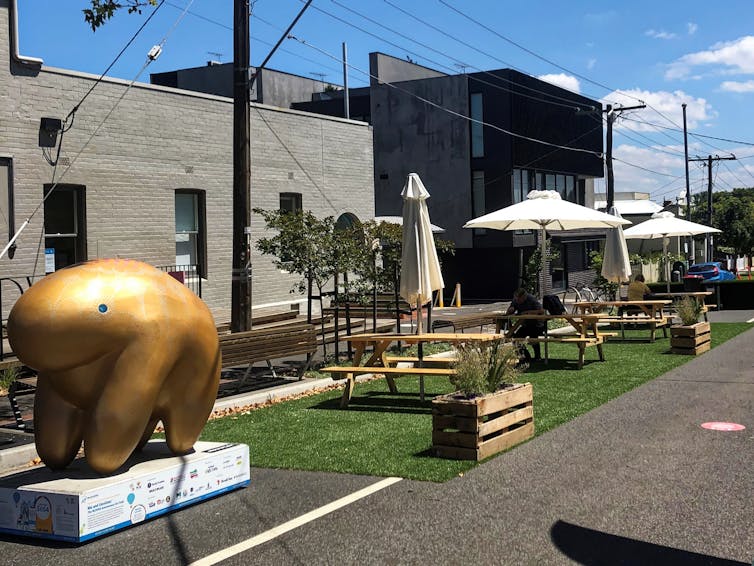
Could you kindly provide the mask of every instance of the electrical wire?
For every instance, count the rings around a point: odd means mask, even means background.
[[[698,138],[705,138],[732,143],[754,147],[754,143],[750,142],[726,138],[712,136],[691,132],[687,132],[688,134]],[[673,128],[649,122],[630,118],[624,118],[627,120],[651,126],[658,129],[669,130],[683,133],[682,129]],[[715,148],[719,151],[727,152],[725,150]],[[753,155],[748,157],[754,157]]]
[[[140,69],[102,120],[96,127],[65,169],[25,220],[0,253],[1,259],[14,244],[16,240],[43,206],[46,201],[53,193],[67,173],[69,172],[78,159],[113,113],[128,92],[146,69],[157,57],[153,55],[154,47],[150,51],[145,62]],[[184,18],[186,12],[184,11],[158,45],[163,46],[178,24]],[[190,1],[186,9],[191,6],[193,0]]]
[[[335,0],[330,1],[349,12],[356,15],[381,28],[441,56],[454,61],[456,65],[463,68],[467,67],[498,80],[513,84],[522,89],[529,90],[554,100],[543,99],[538,97],[534,97],[506,87],[486,81],[478,77],[468,77],[473,80],[492,87],[527,98],[559,106],[580,110],[584,104],[584,100],[576,101],[549,93],[524,85],[513,80],[462,62],[462,61],[446,53],[399,32]],[[437,67],[447,70],[451,74],[457,74],[456,70],[445,64],[428,58],[403,46],[389,41],[333,14],[321,8],[314,6],[316,10],[338,21],[394,47],[431,63]],[[555,100],[565,101],[566,104],[555,102]],[[513,66],[503,61],[503,63],[514,68]],[[397,8],[408,15],[404,10]]]
[[[347,62],[347,66],[364,75],[379,81],[381,84],[403,93],[426,104],[449,114],[466,120],[470,122],[479,124],[512,136],[518,138],[556,148],[561,149],[594,155],[598,157],[602,157],[602,153],[587,149],[570,147],[530,137],[507,130],[499,126],[470,117],[445,107],[400,87],[392,83],[381,80],[377,77]],[[326,51],[290,34],[287,38],[292,39],[321,53],[336,60],[336,56],[331,54]]]

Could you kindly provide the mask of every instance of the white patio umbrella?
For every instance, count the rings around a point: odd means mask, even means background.
[[[546,230],[569,230],[589,228],[604,228],[630,224],[630,221],[570,202],[562,200],[560,194],[555,191],[535,191],[528,192],[527,200],[468,221],[463,227],[470,228],[488,228],[500,230],[540,229],[541,233],[540,241],[542,262],[541,273],[544,274],[546,267]],[[543,284],[540,289],[540,301],[545,293],[545,277],[542,276]]]
[[[409,304],[417,304],[417,333],[421,334],[423,329],[422,305],[430,301],[434,290],[442,289],[444,285],[432,231],[426,200],[430,195],[417,173],[409,173],[401,194],[403,198],[402,243],[400,294]]]
[[[631,273],[631,269],[626,242],[622,226],[617,226],[607,231],[603,259],[603,263],[601,273],[602,277],[611,282],[622,283],[630,280]],[[608,213],[617,218],[622,218],[616,207],[613,206]]]
[[[376,223],[385,222],[391,224],[403,225],[403,216],[377,216],[373,218]],[[439,226],[431,224],[431,229],[433,233],[443,233],[447,230]]]
[[[627,239],[651,239],[662,238],[663,244],[663,256],[666,256],[670,237],[679,236],[692,236],[710,233],[718,233],[722,230],[677,218],[672,212],[662,211],[653,214],[650,219],[625,230],[624,234]],[[665,264],[666,272],[667,290],[670,291],[669,262]]]

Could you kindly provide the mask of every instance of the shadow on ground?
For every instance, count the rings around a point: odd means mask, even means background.
[[[747,563],[715,557],[619,536],[583,527],[563,521],[558,521],[550,528],[551,540],[564,555],[582,565],[593,566],[608,564],[621,565],[650,564],[697,566],[751,566]]]

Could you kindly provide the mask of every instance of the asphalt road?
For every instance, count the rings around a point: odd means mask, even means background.
[[[222,564],[533,564],[674,564],[751,565],[754,558],[754,361],[754,330],[750,330],[716,349],[449,482],[438,484],[404,480],[232,557]],[[275,527],[376,482],[383,478],[253,468],[251,486],[80,546],[9,537],[0,538],[2,564],[46,565],[137,564],[187,564]],[[733,421],[748,427],[742,432],[709,431],[699,426],[706,421]]]

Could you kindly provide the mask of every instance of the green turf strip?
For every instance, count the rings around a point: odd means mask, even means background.
[[[407,376],[397,379],[399,394],[390,394],[384,379],[356,385],[350,406],[345,410],[338,408],[342,390],[332,391],[251,411],[247,414],[214,420],[208,423],[202,435],[202,440],[247,443],[250,448],[252,466],[338,472],[382,476],[395,476],[426,481],[445,481],[475,466],[476,462],[445,460],[431,455],[431,396],[452,392],[447,378],[429,376],[425,378],[426,401],[419,401],[419,377]],[[692,359],[688,356],[669,354],[669,339],[660,338],[655,342],[607,342],[604,347],[606,362],[598,362],[596,347],[587,348],[585,368],[576,370],[577,346],[570,344],[550,344],[550,363],[533,365],[520,379],[533,383],[536,435],[552,429]],[[744,323],[712,323],[712,343],[713,347],[752,327]],[[627,337],[647,336],[647,331],[627,331]]]

